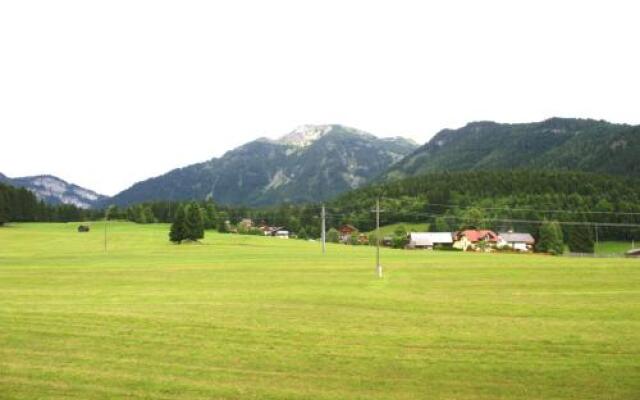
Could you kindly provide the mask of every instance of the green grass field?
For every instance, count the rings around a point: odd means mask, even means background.
[[[600,242],[595,245],[595,251],[597,255],[624,255],[624,253],[633,248],[632,242],[624,242],[607,241],[603,242]],[[636,247],[640,246],[639,242]]]
[[[94,222],[91,234],[77,234],[75,224],[21,224],[0,229],[0,399],[579,399],[640,399],[640,260],[580,258],[446,252],[381,250],[386,275],[381,281],[374,276],[374,248],[366,246],[329,245],[327,256],[321,256],[319,243],[259,237],[208,233],[204,243],[178,246],[167,243],[167,225],[111,224],[108,253],[103,252],[102,224]]]

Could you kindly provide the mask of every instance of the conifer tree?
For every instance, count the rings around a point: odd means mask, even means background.
[[[198,203],[194,202],[188,206],[186,212],[185,225],[185,239],[196,241],[196,240],[204,238],[204,219],[202,210]]]
[[[1,190],[0,191],[0,226],[4,225],[4,223],[6,223],[8,219],[8,203],[7,197],[4,192],[5,191]],[[0,187],[0,189],[2,189],[2,187]]]
[[[536,248],[539,252],[549,253],[555,255],[561,255],[564,251],[563,234],[560,225],[555,221],[545,221],[541,226],[539,232],[539,239]]]
[[[571,252],[584,253],[594,253],[594,241],[593,236],[592,227],[587,225],[576,225],[569,228],[567,233],[567,243]]]
[[[179,243],[186,238],[185,223],[185,211],[183,206],[179,205],[176,211],[175,217],[170,229],[169,237],[171,242]]]

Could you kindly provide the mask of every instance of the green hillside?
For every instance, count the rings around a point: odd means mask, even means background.
[[[640,176],[640,127],[585,119],[553,118],[541,122],[533,123],[503,124],[492,122],[473,122],[459,129],[445,129],[433,137],[430,141],[390,168],[384,175],[386,180],[418,175],[429,172],[488,170],[520,168],[581,171],[628,176]]]
[[[385,225],[380,227],[380,232],[381,236],[385,236],[392,235],[398,228],[403,227],[405,228],[407,232],[422,232],[429,231],[429,225],[425,223],[418,223],[399,222],[391,224]],[[371,232],[375,232],[375,229],[371,231]]]
[[[468,171],[433,173],[373,185],[346,193],[330,203],[331,209],[363,230],[372,230],[374,223],[371,212],[377,198],[381,197],[381,223],[385,225],[399,222],[428,223],[436,230],[455,230],[469,224],[494,229],[515,229],[536,234],[541,221],[545,219],[579,223],[597,223],[603,225],[597,230],[601,240],[640,240],[640,179],[626,178],[577,172],[524,170],[504,171]],[[564,226],[566,237],[576,230],[576,226]],[[633,226],[609,226],[610,224],[637,225]],[[595,233],[591,224],[590,235],[594,237]]]

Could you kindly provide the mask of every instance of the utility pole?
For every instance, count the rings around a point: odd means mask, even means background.
[[[109,208],[108,206],[105,210],[104,232],[104,251],[107,252],[107,230],[108,220]]]
[[[379,278],[383,278],[383,272],[382,267],[380,263],[380,226],[379,228],[380,220],[380,200],[378,196],[376,203],[376,271]]]
[[[321,218],[322,218],[321,225],[321,234],[322,246],[322,250],[323,256],[326,252],[326,225],[325,218],[326,220],[325,207],[323,203],[322,205]]]
[[[594,254],[597,254],[598,242],[598,224],[594,224],[595,232],[595,239]]]

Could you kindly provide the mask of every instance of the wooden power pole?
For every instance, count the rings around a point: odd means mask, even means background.
[[[104,230],[104,251],[107,252],[107,233],[108,215],[109,211],[108,207],[105,211]]]
[[[323,256],[326,252],[326,224],[325,220],[326,218],[325,207],[323,203],[322,207],[321,216],[322,220],[321,223],[321,234],[322,246],[322,250]]]
[[[380,210],[380,200],[381,199],[377,198],[376,205],[376,271],[379,278],[383,278],[383,272],[382,267],[380,263]]]

